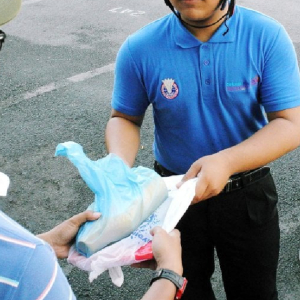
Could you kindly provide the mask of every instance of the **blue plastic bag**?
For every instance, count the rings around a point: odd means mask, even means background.
[[[73,142],[68,142],[57,145],[55,156],[65,156],[77,167],[80,174],[83,179],[95,195],[94,202],[87,208],[102,214],[101,218],[95,221],[85,223],[80,229],[76,238],[76,248],[78,252],[88,257],[105,247],[131,234],[144,220],[148,218],[161,203],[167,198],[168,194],[167,188],[163,179],[154,171],[148,168],[143,167],[131,168],[126,165],[121,158],[114,154],[110,154],[103,158],[96,161],[90,160],[85,154],[81,145]]]

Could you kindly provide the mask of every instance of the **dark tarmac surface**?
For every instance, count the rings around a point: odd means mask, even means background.
[[[46,0],[24,0],[21,14],[12,22],[1,28],[9,35],[0,54],[0,125],[1,129],[0,150],[0,170],[10,176],[11,184],[8,197],[1,199],[0,208],[31,231],[37,233],[47,230],[76,213],[85,210],[93,200],[94,196],[81,179],[77,171],[67,159],[53,156],[58,143],[71,140],[81,144],[89,158],[98,159],[106,154],[104,143],[104,129],[109,116],[115,58],[118,48],[128,35],[149,22],[169,13],[162,0],[112,0],[107,2],[92,0],[66,0],[62,1]],[[277,185],[280,198],[279,204],[281,236],[281,247],[278,280],[279,297],[283,300],[300,300],[300,266],[298,258],[298,251],[300,247],[300,177],[299,148],[291,153],[271,164],[273,174]],[[114,287],[107,273],[103,274],[90,285],[87,274],[61,261],[62,266],[79,300],[118,299],[140,299],[149,284],[150,272],[146,270],[137,270],[128,267],[124,268],[125,282],[121,288]],[[262,2],[258,0],[245,0],[238,3],[261,11],[279,20],[290,33],[300,60],[300,37],[297,31],[300,25],[300,9],[299,0],[281,1],[277,0]],[[149,111],[142,130],[142,147],[135,164],[152,168],[153,156],[151,150],[153,125]],[[214,288],[218,300],[225,300],[218,264],[213,279]]]

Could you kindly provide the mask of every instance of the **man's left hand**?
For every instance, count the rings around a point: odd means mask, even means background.
[[[47,232],[45,232],[37,236],[50,244],[54,250],[58,258],[64,258],[68,257],[69,250],[73,243],[80,226],[87,221],[93,221],[98,219],[102,214],[87,210],[74,216],[53,228],[53,229]]]
[[[194,162],[190,168],[184,176],[181,181],[177,186],[178,188],[186,181],[193,178],[198,177],[195,190],[195,196],[191,204],[194,204],[212,197],[218,195],[222,191],[231,175],[230,167],[228,164],[226,157],[227,156],[220,152],[212,155],[205,156]]]

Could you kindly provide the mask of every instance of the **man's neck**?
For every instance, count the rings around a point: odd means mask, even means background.
[[[207,28],[195,28],[185,24],[184,25],[196,38],[202,42],[207,42],[214,34],[223,23],[225,21],[219,21],[221,22],[215,25]]]
[[[204,21],[193,22],[187,21],[182,19],[182,22],[185,27],[198,39],[202,42],[207,42],[224,22],[226,19],[226,13],[228,10],[228,6],[223,10],[219,10],[215,13],[213,17],[208,20]]]

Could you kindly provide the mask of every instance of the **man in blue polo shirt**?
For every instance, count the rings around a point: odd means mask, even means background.
[[[174,13],[172,13],[146,26],[127,38],[117,56],[111,118],[107,124],[106,135],[107,150],[123,158],[128,165],[133,166],[140,142],[140,129],[147,108],[152,105],[155,128],[153,149],[155,157],[155,170],[164,177],[174,174],[185,174],[183,181],[198,176],[195,197],[191,206],[178,225],[182,235],[184,274],[190,281],[183,299],[215,299],[210,280],[214,270],[214,248],[219,258],[227,300],[273,300],[277,299],[276,278],[279,248],[279,232],[276,189],[269,169],[265,165],[298,147],[300,143],[300,78],[296,55],[291,41],[282,25],[271,18],[255,11],[235,5],[234,0],[164,0]]]

